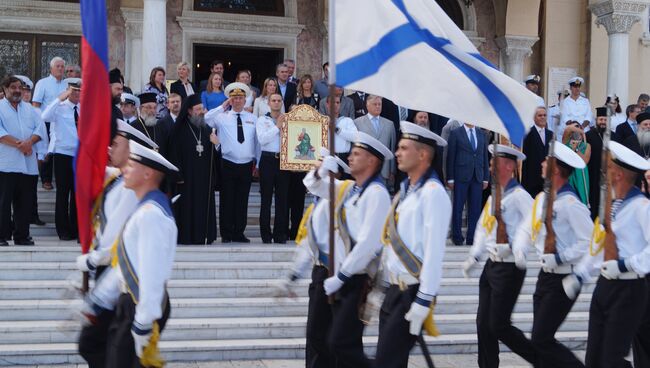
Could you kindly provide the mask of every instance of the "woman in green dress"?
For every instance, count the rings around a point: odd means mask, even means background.
[[[568,125],[563,134],[563,143],[575,152],[587,163],[589,162],[591,151],[591,147],[586,141],[586,136],[582,127],[578,124]],[[586,167],[582,169],[575,169],[569,179],[569,183],[576,191],[582,202],[590,208],[589,197],[589,174]]]

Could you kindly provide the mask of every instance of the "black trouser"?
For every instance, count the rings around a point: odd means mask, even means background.
[[[109,328],[114,316],[114,311],[105,310],[97,316],[97,324],[83,327],[79,337],[79,344],[78,349],[80,354],[88,364],[90,368],[104,368],[106,363],[107,341]]]
[[[61,154],[54,154],[53,156],[56,185],[55,222],[57,234],[60,238],[63,237],[77,238],[78,234],[77,221],[76,205],[74,185],[73,157]]]
[[[511,325],[511,315],[522,286],[526,272],[517,268],[513,262],[494,262],[488,260],[481,275],[479,285],[479,303],[477,315],[478,353],[478,363],[481,368],[486,367],[490,368],[499,366],[499,340],[509,347],[512,351],[531,363],[535,363],[535,352],[531,341],[526,338],[522,331]]]
[[[39,216],[38,208],[37,191],[38,179],[34,180],[33,184],[32,195],[33,199],[32,212],[30,219],[30,222],[35,222],[35,221],[40,219]],[[38,176],[35,177],[38,178]]]
[[[220,199],[219,218],[220,232],[223,240],[237,240],[243,237],[247,222],[248,199],[252,180],[252,162],[241,164],[234,163],[225,159],[221,159],[221,180]]]
[[[362,338],[364,326],[359,317],[359,307],[363,296],[362,294],[367,287],[368,275],[353,275],[336,294],[336,300],[333,306],[333,314],[332,327],[329,339],[329,345],[337,368],[366,368],[371,367],[370,363],[364,352]]]
[[[416,341],[417,336],[411,335],[409,329],[411,324],[404,318],[415,298],[420,284],[410,285],[404,292],[396,285],[391,285],[387,292],[381,308],[379,319],[379,335],[375,363],[375,367],[380,368],[407,368],[408,364],[409,354]]]
[[[290,216],[289,214],[290,223],[289,239],[294,240],[298,232],[301,219],[303,215],[306,189],[303,183],[303,180],[306,174],[302,172],[291,172],[289,182],[289,192],[288,196]]]
[[[607,368],[631,367],[631,364],[624,359],[629,352],[632,340],[645,313],[648,296],[648,287],[645,279],[623,280],[608,280],[600,275],[593,293],[590,307],[589,318],[588,338],[585,361],[587,367],[592,368],[602,367]]]
[[[39,171],[42,183],[52,183],[53,165],[52,154],[44,156],[46,157],[39,166]],[[50,122],[45,122],[47,136],[50,137]]]
[[[260,229],[262,240],[266,242],[270,242],[272,238],[278,241],[287,241],[287,236],[286,232],[288,228],[288,198],[290,172],[280,170],[280,165],[279,154],[268,152],[262,152],[259,165],[260,188],[261,196],[260,223]],[[274,196],[275,198],[275,216],[274,220],[273,231],[271,231],[270,221],[271,213],[271,205]]]
[[[117,368],[142,367],[135,352],[135,345],[131,330],[135,315],[135,304],[129,294],[122,294],[117,303],[113,320],[109,327],[108,334],[106,357],[106,367],[111,368]],[[166,301],[162,316],[158,321],[159,329],[161,335],[170,314],[171,308],[168,297],[165,295]]]
[[[650,297],[649,297],[642,322],[638,329],[633,341],[633,349],[634,367],[650,367]],[[650,293],[650,278],[646,277],[646,284],[648,284],[648,290]]]
[[[540,270],[536,287],[533,297],[534,317],[531,340],[536,351],[539,367],[558,368],[564,367],[572,368],[584,366],[569,349],[555,339],[555,334],[570,311],[575,301],[567,297],[562,285],[562,279],[567,275],[548,273]]]
[[[328,270],[326,267],[315,265],[312,271],[312,281],[309,287],[309,301],[307,321],[306,340],[306,368],[330,368],[334,367],[328,344],[328,340],[332,323],[332,310],[323,286],[324,280],[328,278]]]
[[[18,173],[14,173],[0,172],[0,240],[8,240],[12,238],[12,231],[14,241],[21,241],[29,238],[29,229],[33,206],[34,194],[38,177],[37,175],[29,175]],[[12,203],[13,205],[13,227],[12,224]]]

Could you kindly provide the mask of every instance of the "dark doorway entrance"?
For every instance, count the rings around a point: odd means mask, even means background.
[[[252,74],[252,85],[261,89],[265,78],[275,75],[275,66],[282,61],[284,50],[275,48],[259,48],[215,45],[194,44],[194,81],[199,82],[208,78],[210,73],[210,65],[213,60],[218,59],[224,61],[225,65],[224,79],[230,82],[235,81],[237,71],[244,69],[249,69]]]

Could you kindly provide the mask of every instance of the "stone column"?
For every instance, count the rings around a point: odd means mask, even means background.
[[[166,42],[167,38],[166,25],[166,4],[167,0],[144,0],[142,36],[142,62],[141,66],[142,76],[142,86],[147,83],[151,69],[157,66],[166,67],[166,57],[167,51]]]
[[[122,15],[125,20],[125,36],[126,36],[124,69],[125,85],[129,86],[135,93],[139,93],[143,87],[142,64],[142,29],[143,13],[142,9],[128,8],[122,8]]]
[[[596,24],[605,26],[609,40],[608,55],[607,94],[616,94],[623,105],[627,105],[629,101],[629,33],[634,23],[640,21],[645,9],[648,4],[649,0],[592,0],[589,7],[592,13],[597,17]]]
[[[524,77],[523,73],[524,59],[532,55],[532,46],[537,42],[539,38],[535,36],[507,35],[496,38],[496,45],[500,48],[504,67],[502,71],[509,76],[519,82],[522,82]]]

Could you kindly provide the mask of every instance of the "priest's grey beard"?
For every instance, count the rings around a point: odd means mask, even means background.
[[[639,129],[637,133],[637,137],[641,147],[645,150],[650,149],[650,129],[645,130],[643,129]]]
[[[206,124],[205,119],[203,114],[198,114],[200,115],[189,116],[188,118],[191,124],[195,126],[196,127],[201,128],[205,126],[206,126]]]
[[[149,116],[144,115],[143,117],[142,115],[142,119],[147,127],[152,127],[156,125],[157,123],[157,119],[155,115]]]

